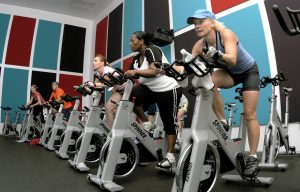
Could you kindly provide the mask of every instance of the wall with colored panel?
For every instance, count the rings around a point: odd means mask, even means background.
[[[277,70],[283,72],[288,80],[282,83],[280,87],[292,87],[293,89],[290,100],[290,121],[299,121],[298,109],[300,108],[300,100],[297,98],[300,98],[300,88],[298,83],[300,80],[299,76],[299,72],[297,68],[299,64],[299,52],[298,48],[300,44],[300,35],[293,36],[289,36],[282,30],[276,17],[272,9],[272,5],[277,4],[280,8],[282,14],[288,26],[292,28],[292,26],[290,18],[286,11],[286,7],[290,7],[292,9],[299,9],[300,5],[299,1],[288,0],[284,1],[276,0],[266,0],[265,4],[269,20],[272,33],[272,39],[274,46],[277,64]],[[285,110],[285,102],[281,102],[281,108]],[[283,92],[281,90],[281,98],[284,98]],[[283,115],[284,110],[282,110],[282,117]]]
[[[0,85],[0,106],[9,106],[16,110],[18,106],[26,103],[30,96],[30,84],[36,84],[43,97],[48,100],[51,93],[51,82],[56,81],[60,82],[60,86],[68,93],[72,95],[77,95],[73,88],[74,85],[81,84],[85,75],[84,72],[89,70],[90,66],[90,57],[85,49],[87,47],[91,47],[91,40],[86,38],[92,36],[92,21],[85,20],[47,12],[19,7],[14,7],[14,9],[3,9],[9,5],[1,5],[0,12]],[[1,123],[4,119],[3,111],[1,114]],[[13,112],[12,119],[14,119]]]
[[[202,8],[211,10],[215,13],[217,18],[236,33],[240,41],[247,50],[255,59],[258,65],[260,72],[260,76],[273,75],[277,74],[276,61],[275,56],[270,53],[269,49],[274,49],[272,44],[269,40],[270,33],[268,19],[265,12],[265,3],[260,1],[234,0],[230,1],[222,0],[192,0],[188,2],[177,0],[159,0],[155,1],[145,0],[120,0],[99,16],[95,23],[97,27],[96,35],[97,41],[95,42],[96,52],[98,47],[107,47],[107,52],[101,51],[113,65],[121,62],[121,67],[128,69],[132,54],[129,45],[129,39],[132,32],[140,30],[152,31],[158,27],[165,29],[174,29],[175,33],[175,40],[173,44],[163,47],[162,49],[170,62],[181,58],[180,51],[183,47],[190,52],[197,39],[193,26],[187,26],[186,21],[187,17],[192,15],[195,10]],[[268,98],[271,94],[271,87],[261,90],[257,112],[258,119],[261,124],[266,124],[268,121],[268,112],[269,105]],[[235,93],[235,88],[221,91],[225,102],[234,101]],[[191,107],[195,99],[188,94],[188,88],[183,91],[188,97],[191,102]],[[190,126],[192,107],[189,111],[187,126]],[[116,42],[115,34],[123,34],[121,42],[118,37]],[[120,27],[123,21],[122,28],[111,27],[117,22]],[[242,109],[241,104],[238,104],[238,115]],[[123,18],[114,18],[117,12]],[[113,43],[115,47],[114,50],[108,47]],[[235,122],[239,123],[239,118],[236,114]],[[299,119],[295,118],[291,121],[299,121]],[[124,8],[121,14],[120,7]]]

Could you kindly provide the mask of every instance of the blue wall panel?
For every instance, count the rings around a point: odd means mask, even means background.
[[[206,4],[204,0],[191,0],[187,1],[179,0],[172,0],[172,5],[173,21],[173,25],[174,31],[176,31],[187,26],[187,25],[186,21],[189,16],[193,15],[193,14],[196,10],[201,8],[204,9],[206,8]]]
[[[0,64],[2,63],[2,59],[4,47],[7,33],[8,26],[10,18],[10,15],[4,14],[0,14]]]
[[[21,105],[26,104],[27,94],[28,71],[26,70],[17,69],[5,68],[4,71],[4,75],[2,89],[2,99],[1,106],[7,107],[6,106],[12,107],[14,111],[18,109],[16,108]],[[2,123],[4,119],[4,113],[0,113],[2,114],[1,119]],[[11,117],[13,119],[15,118],[13,113],[12,112]]]
[[[130,44],[130,37],[133,32],[142,30],[142,0],[125,0],[124,7],[124,17],[123,46],[123,56],[125,56],[131,53]]]
[[[167,45],[163,47],[161,47],[161,48],[163,52],[167,59],[168,59],[169,63],[170,63],[174,62],[172,61],[171,52],[171,45]]]
[[[260,73],[260,77],[270,75],[270,66],[268,56],[268,52],[266,44],[266,41],[260,14],[259,9],[257,5],[252,6],[244,9],[221,18],[219,20],[223,22],[226,26],[234,31],[237,35],[242,44],[247,51],[253,56],[257,63]],[[269,86],[261,90],[259,101],[257,109],[257,116],[260,124],[266,124],[269,119],[269,105],[268,98],[271,94],[271,87]],[[224,102],[232,102],[236,94],[235,95],[234,88],[227,90],[222,90]],[[239,123],[239,116],[235,114],[235,121]],[[239,103],[239,109],[237,114],[239,114],[242,108]]]
[[[57,69],[59,42],[60,38],[61,24],[59,23],[52,22],[41,20],[40,19],[38,26],[38,28],[36,38],[34,57],[33,63],[33,67],[56,70]]]

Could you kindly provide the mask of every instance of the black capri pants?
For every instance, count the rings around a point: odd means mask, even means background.
[[[178,107],[182,93],[182,91],[180,87],[172,89],[172,90],[164,92],[155,92],[149,89],[147,86],[143,85],[136,85],[135,87],[134,85],[131,95],[131,97],[135,97],[135,106],[139,106],[143,104],[151,104],[156,103],[158,107],[160,114],[164,127],[164,129],[167,135],[176,135],[176,134],[178,127],[177,119]]]

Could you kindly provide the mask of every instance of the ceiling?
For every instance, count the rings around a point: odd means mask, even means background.
[[[62,14],[78,17],[86,19],[93,20],[112,3],[112,0],[0,0],[0,3],[5,4],[18,6],[30,8],[47,11]]]

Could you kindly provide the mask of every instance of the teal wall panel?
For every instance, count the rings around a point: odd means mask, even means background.
[[[2,88],[2,99],[1,106],[5,107],[9,106],[9,107],[13,108],[14,111],[18,109],[16,108],[21,105],[26,104],[27,95],[28,87],[27,89],[28,75],[28,71],[26,70],[17,69],[5,68],[4,70],[4,74]],[[3,123],[4,117],[4,113],[1,113],[1,120]],[[10,117],[14,120],[15,118],[13,112]]]
[[[48,21],[40,20],[38,25],[38,29],[37,31],[35,47],[33,63],[33,67],[40,68],[56,70],[57,68],[58,56],[59,44],[60,40],[61,24],[59,23],[52,22]]]
[[[2,64],[2,59],[4,48],[5,43],[7,34],[8,27],[10,19],[10,15],[0,13],[0,64]]]
[[[172,7],[173,21],[173,25],[174,31],[176,31],[187,26],[188,25],[186,22],[187,18],[192,15],[198,9],[205,9],[206,7],[206,1],[204,0],[191,0],[187,1],[181,0],[172,0]]]
[[[123,40],[123,56],[125,56],[131,53],[130,44],[130,37],[133,32],[142,30],[142,0],[125,0],[124,5],[124,21]]]

